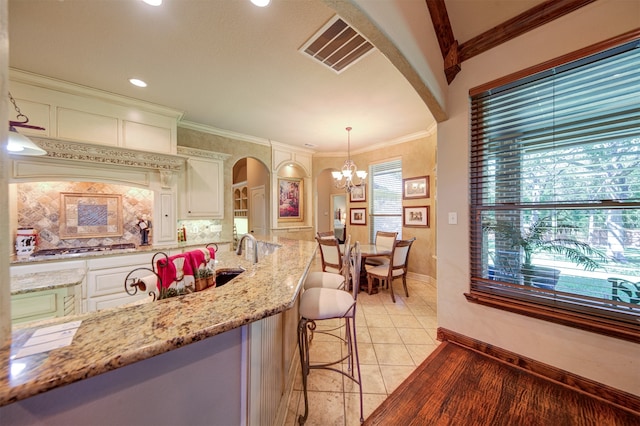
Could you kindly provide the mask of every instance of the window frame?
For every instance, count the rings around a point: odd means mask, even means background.
[[[382,218],[387,217],[397,217],[399,220],[400,226],[396,229],[391,230],[386,228],[385,231],[398,232],[398,239],[400,239],[402,235],[402,222],[403,218],[402,201],[402,181],[403,177],[402,166],[402,157],[395,157],[385,160],[369,164],[369,174],[370,178],[368,183],[369,211],[370,220],[369,235],[371,242],[375,241],[375,237],[376,231],[374,226],[376,217]],[[399,212],[396,214],[376,214],[374,207],[375,200],[374,195],[374,190],[375,192],[373,181],[376,166],[382,165],[395,162],[399,162],[400,183],[399,204],[400,202]]]
[[[544,296],[529,296],[520,292],[515,284],[511,290],[508,284],[504,286],[491,286],[492,281],[483,277],[478,268],[480,261],[474,264],[473,241],[482,241],[483,226],[477,215],[479,205],[474,205],[473,173],[470,171],[470,285],[469,293],[464,293],[467,301],[556,323],[638,343],[640,343],[640,324],[632,324],[607,317],[601,317],[594,314],[565,309],[570,305],[561,299],[553,305],[540,304]],[[512,74],[474,88],[469,91],[470,99],[495,88],[502,87],[548,70],[616,47],[634,41],[640,41],[640,28],[616,37]],[[538,208],[541,206],[526,206],[525,208]],[[543,207],[560,207],[553,205],[548,205]],[[470,166],[474,160],[470,157]],[[616,208],[620,204],[612,203]],[[518,210],[523,206],[516,206]],[[512,205],[504,208],[513,208]]]

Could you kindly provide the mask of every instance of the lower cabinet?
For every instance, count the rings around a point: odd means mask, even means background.
[[[80,285],[57,289],[53,289],[36,291],[14,295],[11,296],[11,316],[12,324],[18,324],[27,322],[71,315],[79,313],[79,308],[81,296]]]
[[[127,275],[133,270],[140,267],[151,268],[151,261],[155,252],[109,257],[88,260],[87,263],[88,270],[87,275],[87,310],[90,312],[119,306],[131,303],[147,297],[147,292],[138,293],[134,296],[127,294],[124,288],[124,281]],[[152,274],[149,270],[148,274],[141,270],[140,277]]]

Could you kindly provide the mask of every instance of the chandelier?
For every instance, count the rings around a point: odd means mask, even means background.
[[[341,171],[333,171],[332,175],[335,181],[335,187],[340,189],[344,188],[349,193],[353,188],[362,184],[367,175],[367,172],[362,170],[357,170],[357,165],[350,159],[350,135],[351,127],[346,127],[348,134],[348,144],[347,159],[345,161]]]
[[[27,137],[17,132],[16,127],[26,128],[34,130],[46,130],[42,127],[27,124],[29,121],[28,117],[22,113],[16,103],[16,102],[9,92],[9,98],[16,112],[18,121],[9,121],[9,126],[8,139],[6,148],[10,153],[24,155],[45,155],[46,151],[41,148],[34,143]]]

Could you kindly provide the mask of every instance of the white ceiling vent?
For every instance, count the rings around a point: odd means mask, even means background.
[[[364,57],[369,53],[373,51],[373,45],[336,15],[305,43],[299,50],[325,65],[337,73],[340,73],[353,64]]]

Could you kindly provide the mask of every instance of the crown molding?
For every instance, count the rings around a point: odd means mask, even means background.
[[[202,132],[231,139],[243,141],[267,146],[271,146],[271,141],[268,139],[258,137],[244,134],[227,130],[221,129],[206,125],[188,121],[178,121],[178,127]]]

